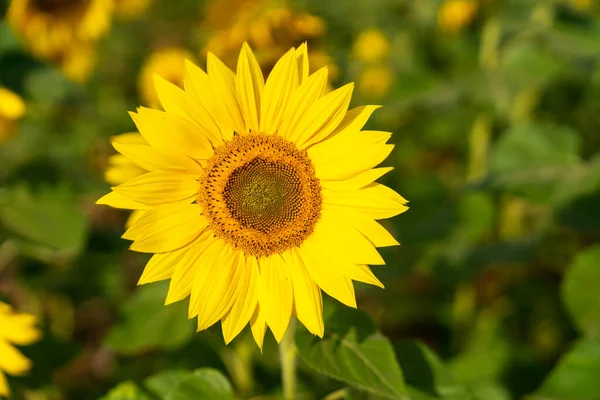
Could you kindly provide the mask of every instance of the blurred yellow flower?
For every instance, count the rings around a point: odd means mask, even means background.
[[[5,88],[0,87],[0,144],[4,143],[5,141],[9,139],[11,135],[15,130],[14,123],[26,113],[26,106],[23,100],[15,93]]]
[[[393,75],[391,69],[386,64],[377,64],[368,66],[360,73],[357,84],[357,90],[363,97],[373,99],[382,97],[386,95],[393,81]]]
[[[194,55],[185,49],[177,47],[167,47],[153,52],[143,65],[139,78],[138,85],[139,91],[144,104],[156,108],[160,108],[160,103],[158,99],[154,85],[154,75],[156,74],[161,76],[165,79],[183,89],[184,71],[185,60],[195,61]]]
[[[115,9],[116,13],[123,17],[128,18],[134,18],[145,12],[151,4],[152,0],[114,0],[115,4]]]
[[[571,0],[572,4],[577,8],[581,10],[586,10],[590,8],[593,5],[594,1],[595,0]]]
[[[380,61],[388,57],[390,53],[390,43],[388,38],[378,29],[370,29],[361,32],[353,45],[353,54],[356,59],[366,62],[375,62]]]
[[[85,82],[88,78],[94,67],[96,59],[95,47],[89,43],[82,43],[58,55],[52,60],[61,70],[65,75],[73,81],[79,83]]]
[[[7,13],[7,19],[12,28],[23,38],[36,56],[52,60],[59,55],[69,51],[82,43],[95,40],[109,29],[113,5],[113,0],[12,0]]]
[[[438,14],[438,24],[442,30],[449,32],[458,32],[471,23],[477,14],[478,8],[478,0],[445,0],[440,7]]]
[[[189,298],[188,318],[197,318],[198,331],[220,322],[225,342],[229,343],[249,324],[255,340],[261,349],[267,327],[271,329],[277,341],[281,341],[293,314],[314,335],[324,337],[322,290],[349,307],[357,307],[353,280],[384,287],[368,266],[385,264],[376,248],[399,245],[392,235],[376,221],[397,215],[407,210],[406,200],[392,189],[374,182],[392,168],[374,168],[390,154],[393,146],[386,144],[390,133],[361,130],[378,105],[348,109],[353,91],[353,83],[329,92],[326,67],[310,75],[306,44],[291,49],[278,61],[266,80],[249,45],[244,44],[234,73],[212,54],[208,54],[207,72],[186,61],[184,90],[159,77],[155,77],[156,89],[165,111],[141,107],[131,116],[147,144],[113,143],[115,149],[148,172],[115,187],[96,203],[126,209],[143,210],[143,216],[124,233],[123,238],[133,241],[130,250],[153,254],[138,283],[143,284],[170,279],[166,305]]]
[[[274,2],[267,0],[216,0],[208,3],[206,14],[205,28],[212,33],[205,47],[205,52],[212,52],[231,68],[235,67],[239,49],[244,42],[249,43],[255,50],[259,64],[267,72],[271,70],[277,60],[291,47],[297,46],[306,41],[311,45],[311,55],[318,52],[320,58],[325,51],[318,47],[314,41],[325,34],[325,22],[320,18],[305,12],[298,12],[287,6],[284,1]],[[330,74],[331,79],[336,78]]]
[[[29,345],[39,340],[41,333],[35,326],[37,318],[33,315],[14,312],[11,307],[4,303],[0,302],[0,396],[10,396],[10,391],[5,374],[17,376],[25,374],[31,367],[31,361],[22,355],[13,345]]]

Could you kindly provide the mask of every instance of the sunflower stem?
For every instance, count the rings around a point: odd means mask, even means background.
[[[295,319],[291,318],[288,328],[280,344],[280,359],[282,371],[282,380],[284,399],[287,400],[294,400],[296,392],[296,358],[297,354],[294,339],[295,335],[296,323]]]

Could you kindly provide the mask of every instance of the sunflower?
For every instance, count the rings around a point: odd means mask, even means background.
[[[142,14],[148,9],[151,4],[151,0],[114,0],[116,13],[125,18],[133,18],[137,17]]]
[[[153,254],[140,279],[140,284],[170,279],[166,305],[189,297],[189,318],[197,317],[198,330],[203,330],[220,321],[225,341],[229,343],[249,323],[256,342],[261,348],[267,325],[280,342],[293,313],[313,335],[324,336],[321,290],[348,306],[357,307],[352,280],[384,287],[367,266],[385,264],[375,247],[398,245],[397,241],[375,220],[393,217],[407,210],[406,200],[392,190],[374,181],[392,168],[374,168],[389,155],[394,146],[386,143],[391,133],[360,130],[378,106],[366,106],[348,109],[353,89],[352,83],[328,92],[327,67],[310,75],[306,44],[291,49],[277,62],[265,82],[257,60],[248,45],[243,44],[235,74],[213,54],[208,53],[208,74],[190,62],[186,62],[184,90],[156,76],[156,89],[165,112],[142,107],[130,114],[147,144],[112,143],[117,150],[147,172],[112,188],[98,203],[124,209],[143,210],[144,215],[126,231],[123,238],[133,241],[130,249]]]
[[[183,89],[184,79],[184,70],[185,60],[194,60],[195,58],[188,50],[178,47],[166,47],[153,52],[144,63],[138,81],[138,86],[142,99],[146,105],[155,108],[160,108],[160,103],[154,85],[154,74],[158,74],[168,81]]]
[[[319,17],[306,12],[299,12],[288,6],[285,1],[273,2],[269,0],[217,0],[208,3],[204,26],[211,33],[204,50],[212,52],[228,66],[235,67],[240,46],[247,41],[256,51],[257,58],[262,69],[270,71],[280,56],[291,47],[297,46],[306,41],[311,44],[311,50],[308,55],[313,68],[329,66],[329,77],[334,80],[338,71],[329,55],[321,48],[317,46],[318,39],[325,34],[325,22]]]
[[[7,13],[7,19],[12,28],[23,37],[35,55],[51,60],[62,54],[70,51],[81,43],[95,40],[108,30],[112,12],[113,0],[12,0]]]
[[[473,21],[479,8],[477,0],[445,0],[441,5],[438,14],[438,24],[441,29],[447,32],[459,32]]]
[[[11,393],[4,373],[11,375],[22,375],[28,371],[31,367],[31,362],[20,353],[13,345],[28,345],[40,339],[40,331],[35,327],[36,319],[34,315],[19,313],[15,313],[7,304],[0,302],[0,396],[7,396]]]
[[[0,145],[10,138],[15,129],[15,122],[25,114],[26,110],[26,106],[23,100],[15,93],[5,88],[0,87]]]

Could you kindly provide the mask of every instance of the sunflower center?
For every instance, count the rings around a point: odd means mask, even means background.
[[[262,134],[252,134],[244,136],[236,136],[233,140],[218,148],[206,168],[206,174],[200,181],[200,193],[197,201],[202,206],[215,234],[246,253],[261,257],[282,252],[292,247],[298,246],[313,232],[314,226],[320,216],[322,198],[320,184],[315,175],[313,166],[305,151],[300,151],[291,143],[278,136]]]
[[[67,11],[72,8],[78,6],[87,0],[33,0],[34,3],[39,10],[49,13],[61,12],[62,11]]]

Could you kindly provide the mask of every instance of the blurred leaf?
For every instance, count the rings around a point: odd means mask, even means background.
[[[450,371],[446,368],[438,357],[425,345],[421,343],[412,341],[399,341],[394,347],[399,361],[403,368],[406,384],[423,392],[445,400],[467,400],[475,398],[467,391],[465,386],[458,382]]]
[[[193,336],[195,330],[193,322],[187,319],[187,305],[183,301],[164,307],[164,301],[168,288],[168,282],[159,282],[138,288],[132,298],[125,303],[122,309],[122,319],[111,330],[105,340],[105,344],[114,350],[123,354],[133,354],[155,348],[176,349],[187,343]]]
[[[559,60],[543,48],[536,44],[527,42],[517,42],[508,48],[502,59],[503,71],[507,80],[516,90],[521,90],[525,87],[540,85],[552,78],[558,71],[560,67]]]
[[[109,392],[109,393],[105,396],[100,400],[153,400],[145,394],[132,382],[125,382],[120,384]]]
[[[549,32],[548,44],[556,51],[561,53],[566,56],[589,57],[600,55],[600,29],[597,22],[590,28],[588,25],[587,29],[565,25],[557,25]]]
[[[208,400],[224,400],[235,399],[232,387],[227,378],[220,371],[210,368],[203,368],[197,370],[179,382],[175,387],[165,398],[165,400],[195,400],[199,399]]]
[[[145,380],[145,386],[156,395],[161,398],[165,397],[179,385],[179,383],[189,375],[189,372],[185,371],[165,371],[158,374],[154,375],[149,378]]]
[[[303,330],[297,331],[296,342],[300,358],[311,367],[321,373],[343,381],[359,388],[387,398],[402,399],[408,398],[401,369],[396,360],[393,348],[389,340],[379,333],[370,319],[363,313],[357,310],[346,308],[338,308],[326,318],[325,324],[327,328],[325,337],[321,339],[315,337]]]
[[[594,400],[598,398],[598,390],[600,379],[600,341],[591,339],[578,341],[569,352],[560,360],[558,365],[550,374],[532,400]]]
[[[494,147],[491,155],[490,170],[493,185],[513,191],[539,201],[547,201],[551,199],[560,183],[571,177],[573,171],[581,169],[580,160],[578,156],[579,138],[577,134],[569,128],[554,126],[544,126],[533,123],[523,123],[515,126],[503,134]]]
[[[578,254],[574,261],[567,271],[562,288],[563,298],[568,310],[576,324],[582,332],[588,336],[592,336],[597,337],[600,329],[600,297],[599,293],[600,283],[600,247],[596,246]]]
[[[22,185],[0,191],[0,223],[23,240],[37,246],[46,247],[53,251],[69,256],[74,256],[80,251],[86,238],[87,228],[87,221],[83,212],[77,205],[71,193],[65,188],[45,188],[35,194]]]

